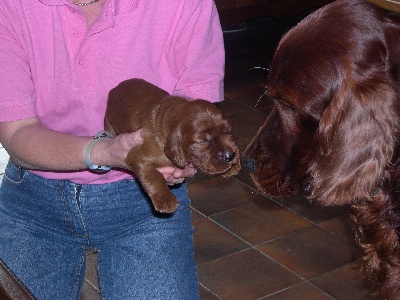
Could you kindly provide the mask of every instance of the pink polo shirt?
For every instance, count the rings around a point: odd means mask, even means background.
[[[88,30],[83,13],[67,0],[0,0],[0,122],[17,120],[37,116],[45,127],[61,132],[65,132],[80,136],[90,136],[102,130],[108,92],[120,82],[130,78],[143,78],[172,94],[221,102],[223,95],[224,54],[223,39],[218,16],[213,0],[107,0],[97,21]],[[103,183],[117,181],[132,176],[123,172],[113,170],[102,174],[95,174],[89,171],[71,172],[47,172],[35,171],[34,173],[50,179],[68,179],[78,183]]]

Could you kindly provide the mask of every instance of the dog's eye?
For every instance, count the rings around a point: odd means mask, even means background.
[[[295,108],[292,104],[287,102],[280,99],[274,99],[274,103],[279,106],[285,109],[286,109],[294,111],[295,109]]]

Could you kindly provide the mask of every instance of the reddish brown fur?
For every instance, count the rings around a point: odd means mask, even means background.
[[[109,97],[105,120],[105,128],[117,135],[135,131],[141,128],[145,130],[144,143],[132,149],[127,155],[126,162],[132,169],[151,199],[156,210],[168,213],[175,211],[178,203],[174,195],[170,192],[166,181],[156,168],[166,166],[173,166],[181,168],[190,163],[206,174],[222,174],[227,177],[236,174],[240,169],[239,150],[231,135],[231,126],[214,104],[204,100],[189,101],[183,98],[171,96],[163,90],[143,80],[137,79],[130,79],[121,83],[109,93]]]
[[[399,132],[400,98],[400,24],[398,15],[384,11],[362,0],[339,0],[322,8],[306,18],[283,37],[279,44],[273,59],[267,86],[269,96],[275,103],[273,110],[244,153],[254,170],[252,177],[257,187],[268,195],[280,198],[304,193],[313,201],[325,206],[350,204],[353,218],[358,229],[357,237],[366,263],[366,272],[372,281],[375,291],[380,297],[388,299],[400,299],[400,248],[399,244],[400,206]]]

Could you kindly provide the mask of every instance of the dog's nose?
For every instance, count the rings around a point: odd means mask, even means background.
[[[228,162],[232,162],[235,157],[235,153],[230,151],[227,151],[221,154],[221,155],[224,161]]]
[[[302,188],[304,195],[310,195],[313,189],[313,181],[311,176],[309,176],[303,180],[302,183]]]
[[[248,171],[253,172],[255,171],[256,167],[255,161],[251,159],[248,157],[243,157],[241,160],[241,164],[245,166]]]

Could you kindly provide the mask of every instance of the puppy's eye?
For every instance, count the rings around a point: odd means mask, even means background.
[[[212,139],[212,135],[208,133],[207,132],[204,136],[200,137],[194,141],[197,143],[200,144],[206,144],[210,143],[210,142]]]

